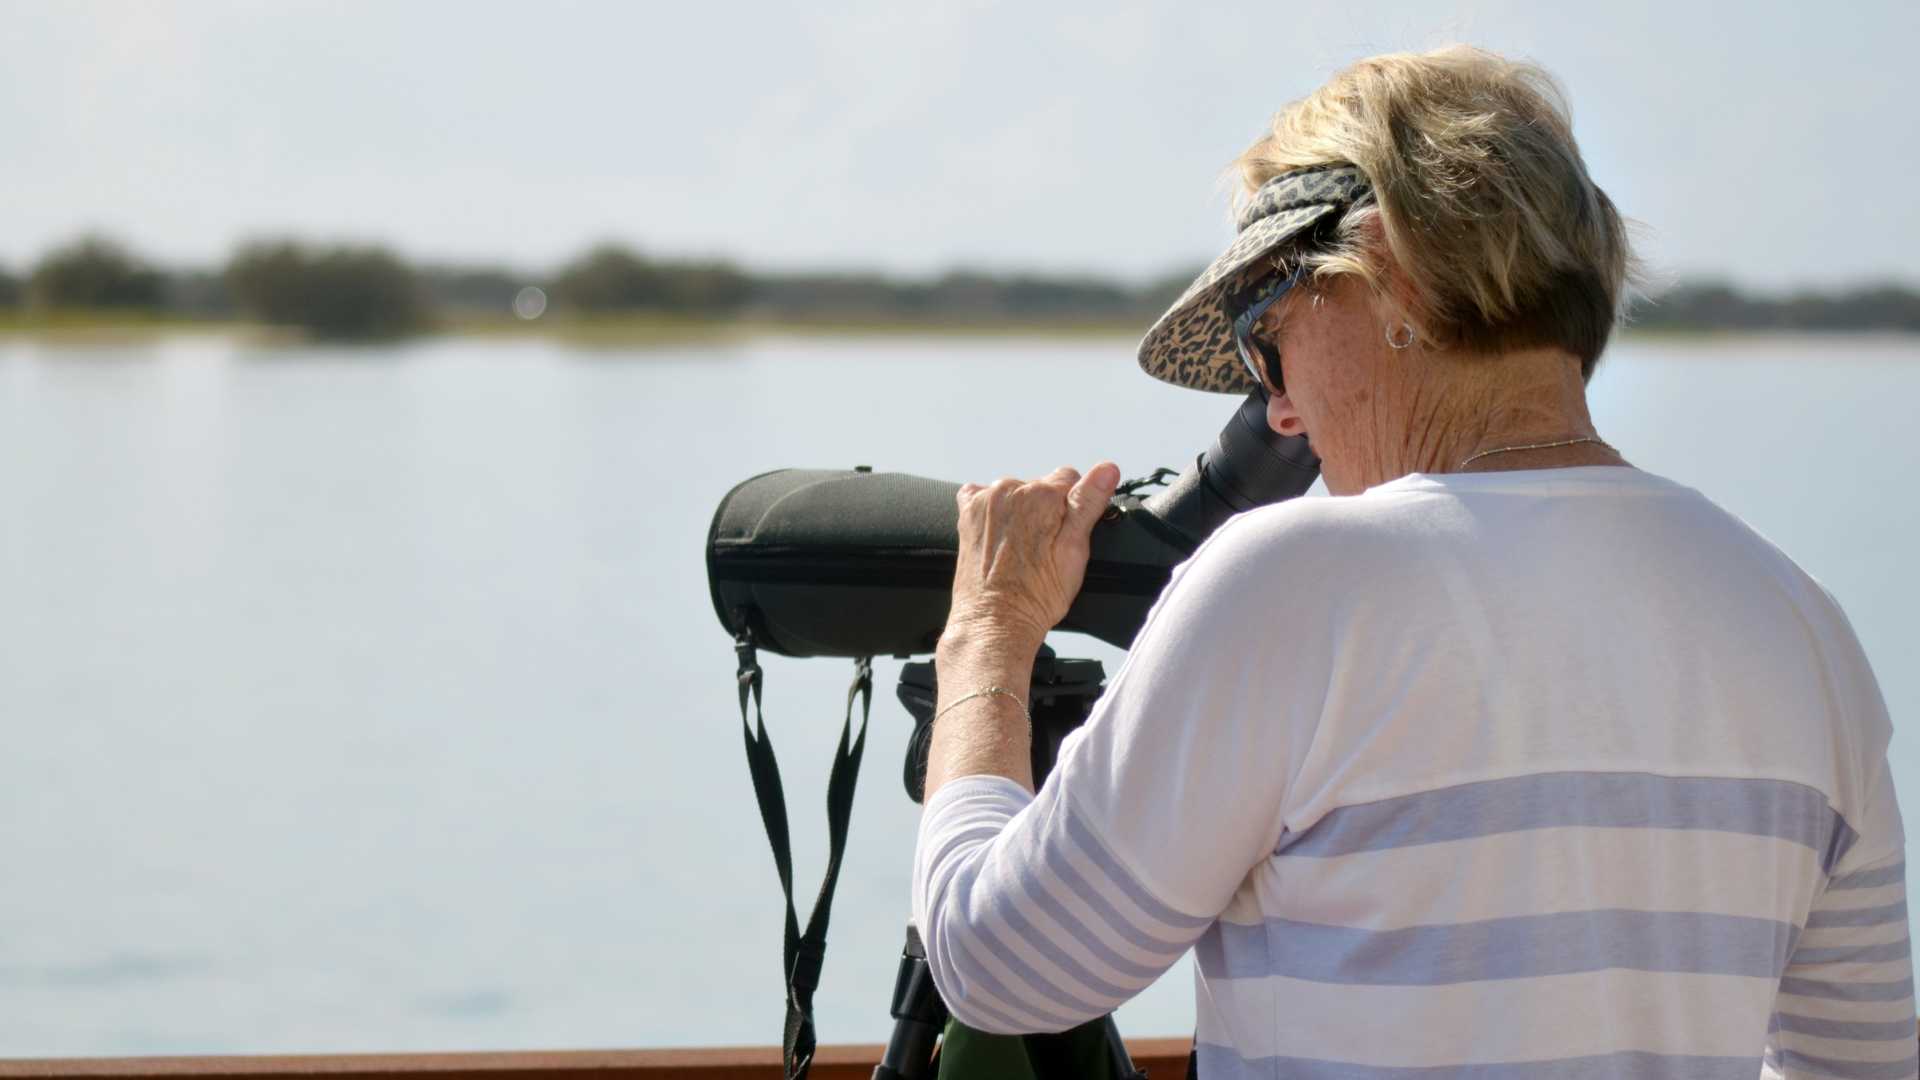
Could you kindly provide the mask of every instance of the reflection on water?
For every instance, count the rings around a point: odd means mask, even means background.
[[[732,483],[770,467],[868,465],[965,481],[1117,458],[1130,475],[1188,461],[1217,431],[1235,401],[1162,386],[1134,370],[1127,342],[805,340],[639,353],[532,342],[430,341],[387,350],[239,347],[213,339],[83,349],[0,343],[0,692],[11,738],[0,765],[0,1055],[408,1050],[778,1042],[780,904],[735,729],[731,652],[707,601],[700,555],[709,514]],[[1620,346],[1593,390],[1600,429],[1637,464],[1703,489],[1776,541],[1840,596],[1875,663],[1898,725],[1920,714],[1912,537],[1920,533],[1909,403],[1920,398],[1920,341],[1812,338]],[[818,1009],[824,1041],[884,1039],[916,814],[896,779],[908,724],[889,693],[898,663],[880,661],[874,726]],[[822,797],[849,665],[767,659],[769,721],[787,776],[801,894],[811,895],[825,854]],[[1124,1031],[1152,1036],[1192,1030],[1191,982],[1184,965],[1121,1014]],[[1920,782],[1920,737],[1902,732],[1894,756],[1908,790]],[[1118,666],[1116,650],[1067,635],[1056,647]]]

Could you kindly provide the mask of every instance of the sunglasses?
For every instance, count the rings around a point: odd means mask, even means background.
[[[1307,269],[1302,265],[1290,273],[1278,273],[1261,278],[1243,289],[1227,294],[1221,302],[1231,324],[1237,352],[1249,373],[1264,391],[1273,394],[1285,393],[1278,347],[1253,332],[1262,316],[1304,278]]]

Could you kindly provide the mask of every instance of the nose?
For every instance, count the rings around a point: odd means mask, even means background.
[[[1280,435],[1291,436],[1306,434],[1305,424],[1295,409],[1289,394],[1284,393],[1277,395],[1270,395],[1267,400],[1267,420],[1271,429]]]

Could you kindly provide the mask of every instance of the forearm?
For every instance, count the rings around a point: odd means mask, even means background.
[[[1042,642],[1020,634],[950,625],[935,653],[938,687],[936,714],[929,751],[925,793],[928,799],[945,782],[959,777],[986,774],[1007,777],[1033,792],[1030,757],[1031,734],[1024,705],[1028,697],[1034,660]],[[1012,694],[983,694],[961,703],[962,698],[990,686],[997,686]]]
[[[1029,764],[1027,727],[1014,703],[999,694],[968,700],[935,723],[927,797],[916,845],[912,907],[936,988],[957,1020],[975,1029],[1000,1034],[1063,1031],[1110,1012],[1161,976],[1213,924],[1214,915],[1178,910],[1133,867],[1158,865],[1150,854],[1115,846],[1111,838],[1127,839],[1126,822],[1084,812],[1067,793],[1077,791],[1096,805],[1124,804],[1097,791],[1097,772],[1072,771],[1092,734],[1073,744],[1059,782],[1036,794],[1027,786]],[[1035,646],[1030,639],[992,648],[950,639],[937,652],[942,701],[957,700],[981,684],[1027,690]],[[1111,732],[1100,732],[1102,762],[1111,754]]]

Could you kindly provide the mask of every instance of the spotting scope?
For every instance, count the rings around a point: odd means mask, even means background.
[[[932,651],[948,615],[958,541],[957,483],[862,468],[844,470],[782,469],[755,476],[735,486],[720,502],[708,535],[706,556],[712,598],[720,620],[735,638],[747,631],[758,648],[793,657],[908,656]],[[1319,462],[1303,436],[1281,436],[1269,428],[1264,393],[1256,390],[1243,401],[1208,450],[1163,488],[1141,498],[1124,485],[1090,536],[1090,560],[1081,591],[1060,626],[1127,648],[1174,568],[1228,517],[1239,512],[1300,495],[1318,476]]]

